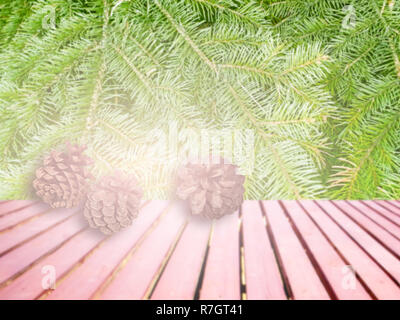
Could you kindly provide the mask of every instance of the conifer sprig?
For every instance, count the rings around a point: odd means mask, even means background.
[[[167,198],[179,160],[174,148],[165,148],[165,142],[159,135],[175,126],[177,130],[235,130],[241,133],[235,138],[247,142],[246,129],[254,133],[254,169],[246,179],[246,197],[254,199],[269,198],[344,198],[399,197],[400,165],[400,85],[400,1],[388,0],[255,1],[249,0],[77,0],[4,0],[0,7],[0,70],[0,199],[22,198],[30,196],[29,182],[40,157],[67,139],[88,144],[88,154],[96,161],[95,174],[104,174],[115,168],[129,170],[141,182],[147,198]],[[197,138],[181,135],[177,154],[187,153],[200,145]],[[238,166],[248,167],[253,158],[249,153]],[[221,156],[229,153],[221,149]],[[344,20],[356,23],[344,24]]]

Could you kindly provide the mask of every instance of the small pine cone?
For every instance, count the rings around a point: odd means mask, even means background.
[[[38,196],[45,202],[54,208],[68,208],[76,206],[83,200],[88,184],[88,180],[91,176],[89,171],[89,167],[93,162],[90,158],[83,154],[85,146],[72,145],[67,142],[67,150],[63,152],[55,150],[52,150],[50,154],[46,156],[43,162],[44,165],[36,170],[36,177],[33,182],[33,186]]]
[[[122,229],[131,225],[133,221],[133,219],[137,217],[140,204],[143,193],[136,180],[133,176],[124,174],[120,172],[115,172],[114,174],[103,177],[97,185],[92,186],[91,190],[88,192],[84,210],[84,215],[91,227],[100,229],[103,233],[108,234],[116,233]]]
[[[201,215],[211,219],[218,219],[225,215],[230,214],[238,210],[243,201],[244,187],[243,185],[245,176],[236,174],[237,166],[230,164],[223,164],[212,164],[208,165],[200,164],[189,164],[179,170],[178,177],[177,196],[184,200],[188,200],[190,205],[191,211],[193,215]]]

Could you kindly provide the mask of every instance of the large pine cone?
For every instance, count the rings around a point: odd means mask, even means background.
[[[130,226],[135,218],[137,217],[140,204],[143,193],[136,180],[133,176],[124,174],[120,172],[115,173],[102,178],[98,184],[93,186],[87,195],[84,211],[84,215],[88,221],[89,225],[93,228],[97,228],[106,234],[111,234],[119,231],[125,227]]]
[[[230,214],[238,210],[243,200],[244,189],[243,185],[245,176],[236,174],[237,166],[229,164],[212,164],[208,165],[200,164],[189,164],[179,170],[178,177],[177,196],[182,199],[189,201],[192,214],[197,215],[202,215],[211,219],[219,218],[225,215]]]
[[[88,186],[88,179],[91,177],[88,166],[92,164],[92,160],[82,153],[86,148],[85,146],[71,145],[67,142],[67,150],[63,152],[54,150],[44,159],[44,165],[36,170],[36,178],[33,182],[33,186],[38,196],[52,207],[57,208],[63,207],[68,208],[77,206],[83,199]]]

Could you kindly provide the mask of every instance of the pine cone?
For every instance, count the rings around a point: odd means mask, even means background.
[[[89,225],[93,228],[97,228],[106,234],[111,234],[119,231],[123,228],[131,225],[133,220],[138,215],[138,211],[143,193],[136,180],[133,176],[125,175],[120,172],[115,172],[114,174],[103,177],[97,185],[92,186],[91,190],[88,192],[84,210],[84,215],[88,221]]]
[[[93,161],[82,152],[87,148],[85,146],[71,145],[67,142],[67,150],[64,152],[53,150],[44,160],[44,165],[36,170],[36,178],[33,182],[33,186],[38,196],[52,207],[57,208],[63,207],[68,208],[76,206],[83,200],[88,184],[88,180],[91,176],[88,167]]]
[[[212,164],[208,165],[200,164],[189,164],[179,170],[178,175],[178,179],[177,196],[182,199],[188,200],[190,205],[192,214],[197,215],[202,215],[211,219],[220,218],[225,215],[235,212],[240,206],[243,201],[244,187],[243,188],[244,176],[236,174],[237,166],[229,164]]]

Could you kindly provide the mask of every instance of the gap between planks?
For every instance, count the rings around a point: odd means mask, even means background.
[[[102,256],[106,247],[111,247],[115,245],[115,241],[120,235],[124,239],[131,234],[127,228],[120,233],[114,237],[102,235],[98,230],[91,229],[91,231],[96,232],[97,235],[101,235],[106,238],[99,239],[98,243],[95,243],[92,248],[79,259],[78,262],[74,262],[65,273],[64,277],[57,282],[56,289],[49,291],[40,297],[42,299],[48,298],[53,299],[62,299],[62,294],[60,297],[60,292],[63,292],[63,284],[67,284],[71,282],[71,280],[77,280],[75,276],[78,276],[78,284],[86,279],[79,279],[80,272],[85,275],[88,267],[90,268],[93,263],[93,257],[96,261],[96,256]],[[149,219],[146,223],[146,215],[141,215],[137,218],[142,221],[140,222],[145,224],[144,227],[143,232],[145,232],[162,212],[164,210],[160,210],[155,218],[151,214]],[[102,282],[97,283],[99,284],[94,283],[95,286],[88,290],[97,290],[98,286],[102,284]],[[83,299],[86,299],[90,298],[90,293],[86,292],[84,296],[80,297]],[[146,203],[142,205],[140,209],[151,209],[151,207],[146,207],[144,206],[150,202],[146,202]],[[73,295],[67,297],[70,299],[76,299]],[[143,234],[142,232],[141,235],[138,235],[138,240]],[[89,278],[89,283],[93,283],[90,279]],[[141,228],[139,222],[139,229]],[[147,223],[150,225],[146,227]],[[72,293],[70,291],[67,295]],[[56,296],[52,297],[54,293]],[[137,239],[133,242],[136,243]],[[165,209],[165,206],[162,207]],[[135,227],[133,224],[133,228]],[[69,280],[70,282],[66,281]],[[67,288],[68,291],[68,285]]]
[[[52,208],[46,206],[41,203],[37,202],[37,203],[20,208],[14,211],[8,213],[0,217],[0,225],[6,221],[7,223],[0,228],[0,234],[4,234],[11,230],[12,230],[18,227],[26,224],[52,211]],[[20,211],[24,211],[30,209],[35,209],[34,213],[31,216],[28,211],[26,218],[19,219],[18,215],[22,215]],[[14,222],[13,220],[14,217]]]
[[[84,228],[79,230],[64,240],[59,244],[41,256],[40,256],[34,261],[29,264],[16,273],[8,279],[1,283],[0,284],[0,290],[9,285],[14,281],[20,276],[31,269],[36,265],[58,250],[63,247],[63,245],[72,239],[77,235],[86,230],[88,228]]]
[[[158,218],[154,222],[126,256],[107,279],[101,284],[95,294],[91,298],[98,298],[117,274],[120,272],[144,240],[152,231],[159,222],[162,216],[171,208],[171,203]],[[187,220],[178,233],[178,234],[163,260],[160,267],[152,279],[144,297],[146,299],[150,298],[167,264],[173,254],[176,247],[181,238],[183,232],[187,225]],[[268,219],[262,206],[261,207],[264,217],[266,232],[271,242],[277,263],[280,268],[281,275],[288,297],[292,299],[291,294],[290,284],[288,279],[280,257],[279,250],[276,245],[275,240],[272,233],[268,231],[269,224]],[[242,215],[240,210],[239,221],[239,253],[239,257],[241,293],[241,298],[246,300],[246,288],[245,265],[244,258],[245,252],[243,244]],[[61,250],[65,243],[69,241],[79,233],[86,229],[78,231],[78,232],[44,255],[39,258],[12,278],[13,280],[31,268],[46,257],[58,250]],[[213,226],[210,231],[207,247],[202,266],[195,295],[195,298],[199,296],[204,275],[204,269],[206,266],[207,258],[213,231]],[[61,278],[57,282],[66,281],[69,275],[73,273],[90,255],[102,245],[106,238],[81,259]],[[367,249],[360,244],[334,219],[320,206],[318,202],[314,201],[331,220],[338,226],[376,263],[385,270],[370,254]],[[313,222],[334,249],[340,255],[344,262],[348,263],[341,252],[337,249],[335,245],[326,235],[313,218]],[[64,221],[63,220],[36,235],[24,241],[25,243],[36,237]],[[363,284],[366,290],[368,289],[374,299],[374,295],[357,272],[356,276]],[[292,224],[291,225],[292,230],[298,239],[302,236],[300,231],[296,233]],[[370,236],[371,236],[358,221],[352,221],[356,224]],[[14,226],[26,223],[37,217],[35,216],[23,221]],[[366,206],[381,216],[377,209],[362,203]],[[301,201],[298,202],[306,214],[308,214],[306,209],[301,205]],[[374,238],[381,246],[382,242],[378,239]],[[339,206],[338,209],[348,216]],[[44,294],[39,298],[44,298],[48,295]],[[359,208],[354,208],[357,210],[364,214]],[[385,208],[383,205],[377,204],[381,207]],[[376,225],[386,230],[382,226]],[[15,211],[23,210],[20,208]],[[64,219],[67,220],[73,216]],[[302,248],[307,252],[306,248]],[[283,204],[280,205],[285,208]],[[395,283],[399,286],[398,282]],[[388,211],[392,211],[387,208]]]
[[[62,219],[50,225],[42,230],[32,234],[32,235],[24,239],[12,246],[5,250],[1,252],[0,253],[0,258],[5,255],[9,253],[27,243],[42,235],[47,232],[63,223],[64,223],[68,220],[79,215],[79,211],[78,211],[74,213],[73,213]],[[1,232],[0,235],[1,237]]]
[[[125,256],[104,281],[93,294],[90,299],[96,300],[100,299],[102,295],[118,275],[124,268],[141,245],[157,227],[162,219],[169,213],[173,206],[174,203],[170,202],[167,207],[163,209],[163,210],[160,214],[156,219],[128,252]]]
[[[327,211],[319,202],[315,202],[321,209],[348,237],[352,239],[355,244],[378,266],[400,289],[399,281],[388,269],[387,264],[383,264],[387,259],[383,260],[383,256],[379,262],[377,255],[382,256],[378,254],[380,253],[385,254],[385,258],[387,257],[389,258],[393,256],[398,262],[400,260],[384,247],[380,245],[380,243],[373,238],[364,231],[362,232],[358,232],[349,227],[353,232],[350,232],[344,225],[334,218],[332,214]],[[374,255],[373,252],[368,250],[367,243],[378,244],[375,249],[380,250]],[[355,225],[362,230],[356,223]]]
[[[149,300],[151,296],[154,291],[157,284],[161,277],[164,270],[172,255],[175,250],[178,243],[182,236],[182,235],[188,224],[188,219],[186,219],[186,220],[180,228],[177,235],[169,249],[166,255],[162,261],[160,267],[159,267],[150,283],[150,284],[145,293],[143,297],[143,300]]]

